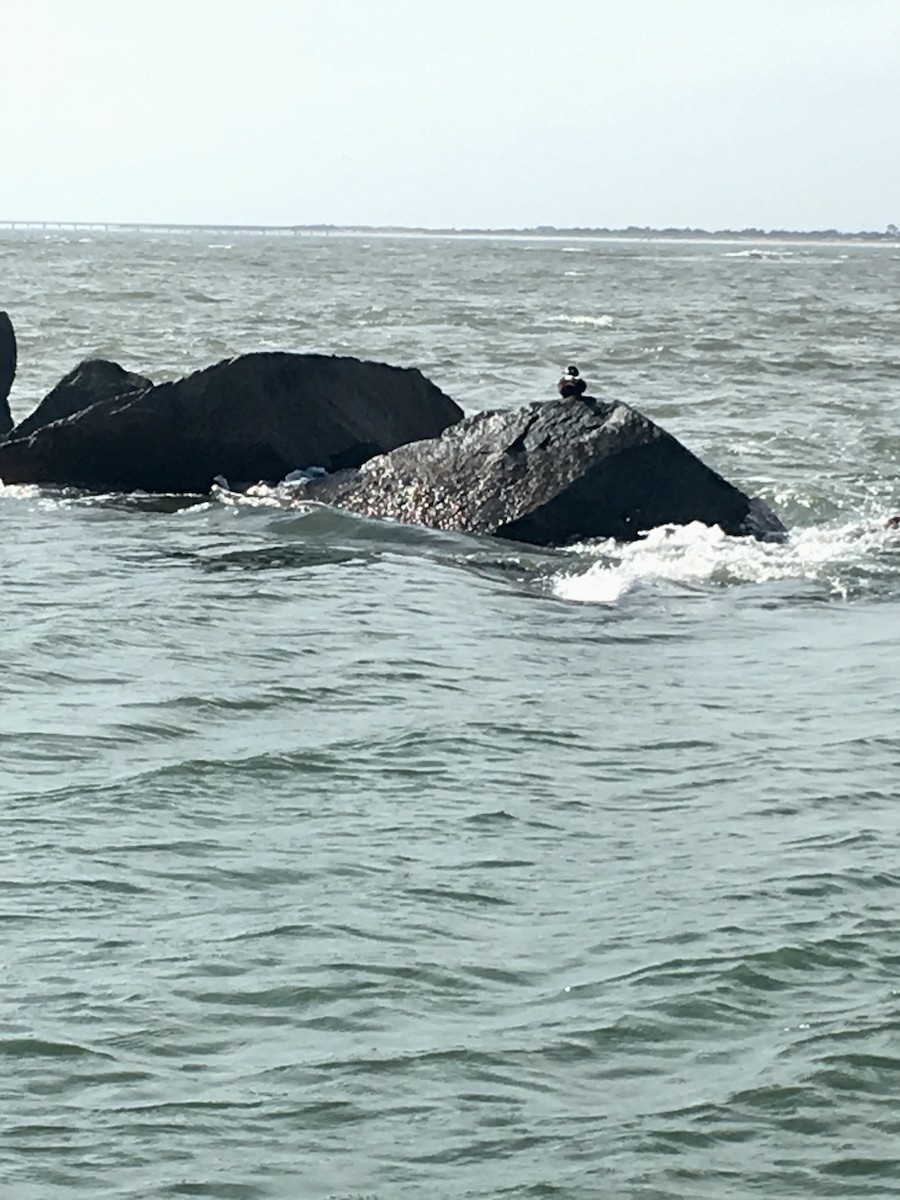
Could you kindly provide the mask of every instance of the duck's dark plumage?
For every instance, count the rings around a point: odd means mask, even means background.
[[[557,386],[559,393],[563,398],[576,397],[582,395],[586,390],[586,384],[584,380],[580,378],[580,374],[578,368],[574,365],[568,367],[565,373],[558,383]]]

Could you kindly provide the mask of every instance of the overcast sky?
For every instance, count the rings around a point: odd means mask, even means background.
[[[875,230],[900,221],[900,0],[0,0],[0,219],[425,225],[431,227],[624,226]]]

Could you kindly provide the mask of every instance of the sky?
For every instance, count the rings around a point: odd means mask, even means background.
[[[0,220],[425,226],[431,228],[627,227],[881,230],[900,221],[900,0],[0,0]]]

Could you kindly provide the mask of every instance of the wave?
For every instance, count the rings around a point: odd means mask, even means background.
[[[602,540],[579,543],[567,548],[525,546],[489,537],[367,518],[312,503],[298,504],[289,485],[271,488],[260,484],[244,495],[218,490],[214,498],[224,507],[269,509],[274,519],[272,531],[283,537],[317,540],[320,552],[344,553],[350,561],[363,549],[437,557],[441,562],[505,581],[508,585],[574,602],[614,605],[629,593],[648,589],[653,595],[673,588],[691,591],[785,583],[798,585],[820,597],[848,599],[864,594],[896,593],[900,586],[900,530],[887,509],[849,519],[845,515],[793,530],[784,543],[760,542],[753,538],[728,536],[718,527],[695,522],[687,525],[666,525],[649,530],[641,540],[631,543]]]
[[[205,304],[219,304],[223,303],[222,299],[207,294],[199,290],[189,290],[184,293],[184,299],[198,303]]]
[[[763,543],[750,538],[728,537],[721,529],[696,522],[683,526],[663,526],[650,530],[642,540],[624,545],[611,542],[586,543],[572,549],[595,558],[586,569],[571,569],[555,574],[550,585],[552,594],[564,600],[586,603],[614,604],[642,585],[672,584],[690,586],[761,584],[788,581],[811,583],[828,595],[847,598],[878,573],[880,555],[900,555],[900,532],[882,519],[825,525],[794,531],[784,544]],[[897,577],[897,562],[891,564],[890,576]]]
[[[614,320],[612,316],[608,314],[603,314],[598,316],[588,315],[579,315],[561,314],[551,318],[552,322],[588,326],[599,328],[609,328],[613,326]]]
[[[770,260],[779,260],[790,259],[794,257],[793,251],[786,251],[764,250],[755,248],[736,251],[729,251],[724,253],[723,257],[727,258],[750,259],[761,260],[765,259]]]
[[[271,570],[332,565],[362,566],[384,555],[420,556],[567,602],[614,605],[635,593],[695,592],[728,587],[791,584],[819,598],[851,599],[861,595],[896,594],[900,588],[900,531],[883,498],[871,501],[869,516],[843,514],[793,529],[784,544],[726,535],[720,528],[699,523],[657,526],[636,542],[587,541],[565,548],[525,546],[484,535],[441,530],[360,516],[313,502],[299,501],[290,483],[274,486],[258,484],[243,492],[231,492],[223,479],[209,496],[149,495],[144,493],[95,495],[71,489],[48,489],[30,485],[0,485],[0,499],[30,503],[33,510],[77,509],[169,515],[204,529],[218,528],[226,513],[257,524],[260,533],[273,541],[250,546],[228,539],[211,553],[204,543],[178,551],[207,569]],[[789,496],[776,497],[783,512]]]

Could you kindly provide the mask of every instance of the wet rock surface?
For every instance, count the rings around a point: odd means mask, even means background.
[[[670,435],[630,406],[586,397],[569,397],[508,411],[487,412],[465,419],[437,438],[408,445],[368,461],[361,470],[306,481],[298,490],[299,498],[337,505],[358,514],[392,519],[442,529],[484,533],[538,545],[562,545],[590,538],[634,539],[650,527],[696,521],[719,526],[728,534],[778,538],[786,532],[778,517],[761,501],[752,499],[708,467]]]
[[[461,408],[418,371],[344,357],[273,352],[251,354],[224,361],[174,382],[157,384],[104,360],[86,360],[60,382],[29,417],[12,430],[5,396],[16,370],[15,336],[7,314],[0,314],[0,396],[7,420],[7,438],[0,443],[0,478],[7,483],[49,483],[102,491],[203,494],[222,476],[235,488],[261,481],[273,483],[309,467],[311,476],[294,484],[297,499],[336,505],[356,514],[549,546],[599,538],[629,541],[656,526],[698,521],[736,535],[779,538],[787,531],[766,503],[742,493],[634,407],[587,397],[575,366],[559,383],[560,399],[464,417]]]

